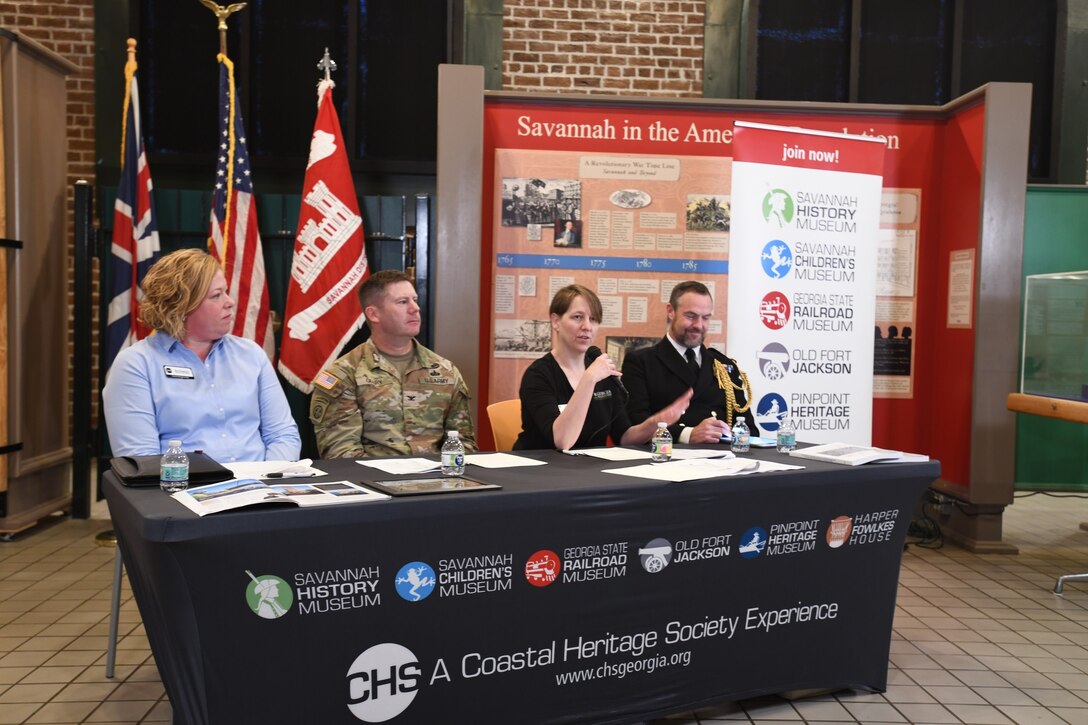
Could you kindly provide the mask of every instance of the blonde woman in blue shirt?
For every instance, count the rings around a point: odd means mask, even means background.
[[[185,249],[162,257],[144,276],[140,319],[156,333],[121,351],[110,368],[102,397],[113,455],[156,455],[164,452],[170,439],[181,439],[186,450],[201,450],[219,462],[275,460],[297,460],[301,449],[300,437],[281,386],[264,350],[253,341],[231,335],[236,305],[227,292],[226,280],[218,261],[200,249]]]

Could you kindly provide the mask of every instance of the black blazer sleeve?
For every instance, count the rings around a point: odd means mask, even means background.
[[[622,368],[622,380],[629,393],[626,408],[631,423],[636,425],[646,420],[653,411],[650,401],[651,397],[646,367],[646,355],[633,352],[625,356]]]

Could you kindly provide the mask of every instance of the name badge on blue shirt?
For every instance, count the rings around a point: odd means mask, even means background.
[[[189,379],[194,379],[194,374],[191,368],[187,367],[164,365],[163,368],[165,375],[170,378]]]

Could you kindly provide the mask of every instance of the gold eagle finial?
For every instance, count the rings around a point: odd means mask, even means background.
[[[220,5],[211,0],[199,0],[203,5],[207,7],[215,14],[218,21],[217,28],[220,34],[220,53],[226,56],[226,43],[227,19],[233,14],[243,9],[247,3],[243,2],[234,3],[226,6]]]

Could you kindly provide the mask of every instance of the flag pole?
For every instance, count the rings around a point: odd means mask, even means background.
[[[217,27],[220,39],[220,54],[226,56],[227,54],[226,47],[227,18],[234,13],[243,9],[247,3],[245,2],[234,3],[227,6],[221,6],[211,0],[200,0],[200,2],[211,10],[216,16],[218,22]]]
[[[227,6],[219,5],[212,0],[199,0],[204,6],[209,8],[216,16],[220,42],[219,59],[227,68],[230,90],[228,120],[228,158],[233,160],[235,149],[234,124],[235,113],[234,106],[235,100],[233,70],[233,64],[230,60],[227,51],[227,19],[233,14],[245,8],[246,2],[233,3]],[[233,163],[227,163],[226,186],[226,198],[224,216],[222,227],[223,244],[220,253],[220,263],[226,269],[228,253],[231,241],[230,228],[231,218],[231,198],[233,194]],[[213,243],[209,236],[209,246]]]

